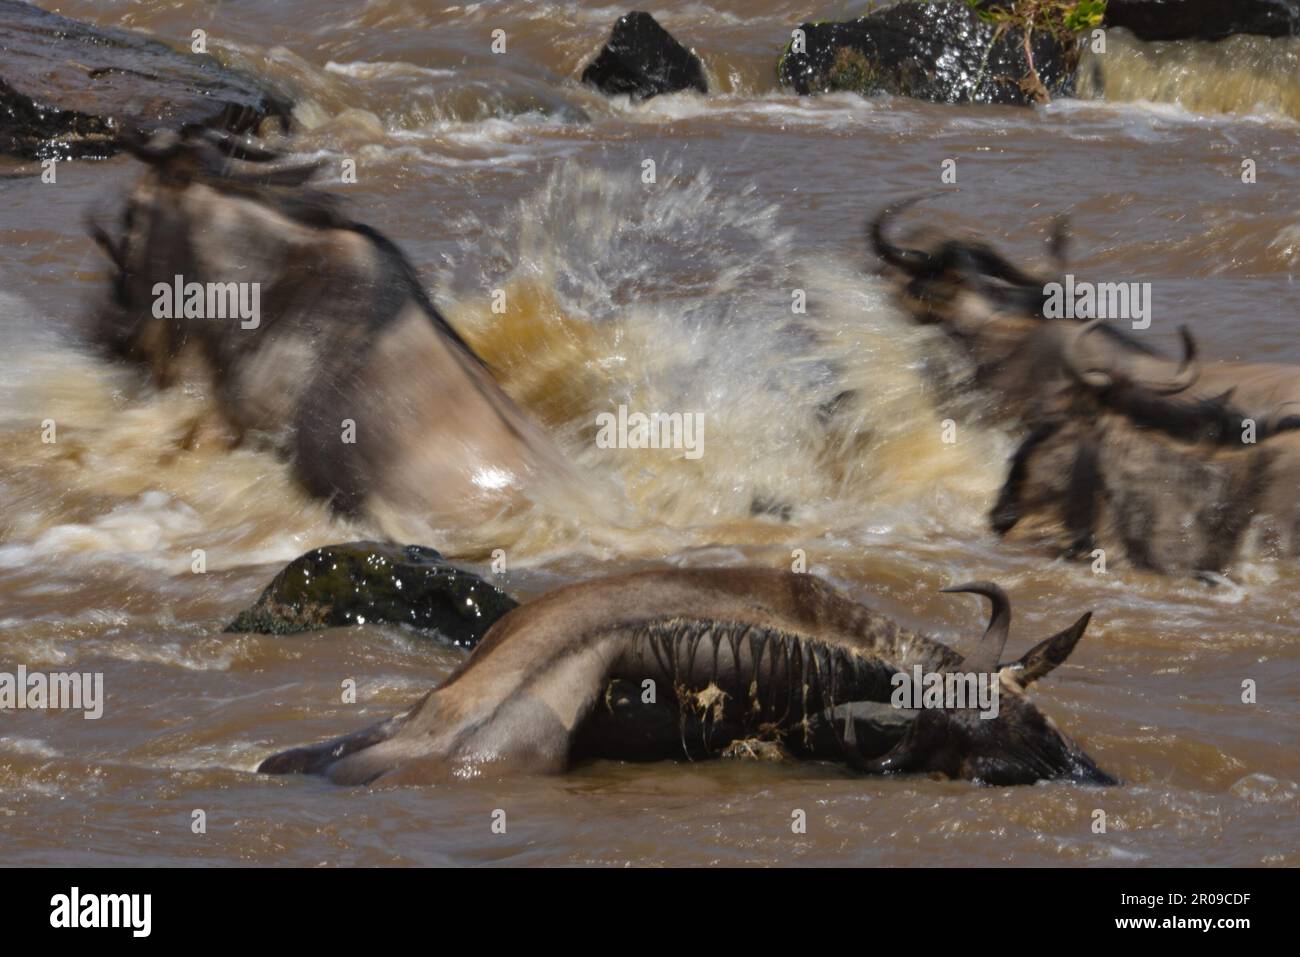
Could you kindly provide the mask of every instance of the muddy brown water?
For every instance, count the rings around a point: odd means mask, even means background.
[[[0,712],[0,847],[6,864],[458,864],[1293,865],[1300,863],[1300,619],[1297,565],[1242,562],[1219,588],[1114,568],[1104,574],[996,540],[984,524],[1012,437],[959,419],[956,444],[941,442],[941,410],[920,365],[945,344],[903,321],[868,268],[862,224],[885,201],[922,189],[947,190],[923,215],[981,231],[1026,261],[1038,255],[1052,214],[1073,214],[1075,273],[1095,280],[1152,282],[1154,342],[1188,322],[1210,356],[1300,362],[1299,41],[1236,38],[1221,46],[1142,45],[1115,33],[1082,97],[1040,109],[960,108],[842,95],[800,100],[775,88],[774,59],[792,24],[853,14],[858,4],[809,6],[777,0],[662,4],[661,22],[703,55],[715,93],[627,105],[581,89],[574,79],[623,8],[554,2],[451,5],[400,2],[125,3],[75,0],[50,7],[101,24],[123,24],[179,42],[201,27],[220,57],[288,84],[299,94],[297,149],[329,159],[356,158],[355,211],[408,250],[437,302],[610,500],[589,514],[521,513],[480,527],[431,529],[426,542],[482,571],[495,547],[508,556],[502,584],[522,599],[571,580],[657,563],[787,565],[801,548],[811,569],[909,624],[961,645],[983,629],[974,598],[936,595],[942,585],[973,578],[997,579],[1014,599],[1013,651],[1094,610],[1093,626],[1068,664],[1034,689],[1036,702],[1124,784],[1104,791],[1056,783],[1011,789],[921,779],[864,780],[827,765],[597,763],[551,779],[494,773],[415,789],[367,790],[251,773],[274,750],[354,729],[403,708],[454,668],[460,656],[396,628],[370,625],[284,638],[220,633],[284,562],[313,546],[377,533],[337,522],[294,490],[281,463],[257,449],[177,448],[208,399],[195,388],[155,395],[78,344],[78,330],[105,272],[80,223],[88,207],[110,208],[137,173],[130,159],[64,164],[54,186],[29,176],[0,179],[0,347],[0,669],[103,672],[107,701],[100,721],[59,712]],[[595,448],[593,416],[617,407],[706,413],[704,455]],[[834,436],[813,427],[817,406],[847,387],[863,396]],[[749,514],[754,497],[791,505],[789,522]],[[940,163],[957,159],[958,187],[939,187]],[[506,315],[492,315],[491,290],[508,291]],[[794,288],[807,291],[807,315],[791,315]],[[359,702],[342,704],[340,685],[355,678]],[[488,49],[496,28],[507,31],[507,54]],[[58,442],[40,442],[43,420],[56,421]],[[494,810],[507,811],[506,834],[491,833]],[[206,811],[207,834],[191,833],[194,810]],[[1242,160],[1255,160],[1257,183],[1242,183]],[[207,572],[191,573],[193,549],[205,550]],[[807,833],[791,833],[794,810],[807,812]],[[1243,681],[1257,684],[1258,703],[1242,704]],[[656,183],[640,181],[645,159],[656,161]]]

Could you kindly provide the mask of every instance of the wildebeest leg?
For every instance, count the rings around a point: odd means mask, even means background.
[[[1196,517],[1197,523],[1204,529],[1206,550],[1199,563],[1198,572],[1222,573],[1237,553],[1240,542],[1252,519],[1257,513],[1259,502],[1270,482],[1270,471],[1274,456],[1265,450],[1259,450],[1243,467],[1234,470],[1223,496],[1198,513]]]
[[[1029,459],[1036,448],[1060,429],[1061,423],[1042,423],[1035,427],[1014,453],[1008,475],[1000,491],[998,499],[990,513],[991,526],[998,535],[1005,535],[1021,520],[1020,498],[1027,476]]]
[[[1072,466],[1064,511],[1064,525],[1072,541],[1065,555],[1071,559],[1093,551],[1095,522],[1102,481],[1098,460],[1098,451],[1093,440],[1085,440],[1082,444]]]
[[[377,439],[357,408],[348,400],[355,395],[363,358],[352,355],[343,369],[329,368],[319,370],[304,393],[300,402],[292,455],[294,476],[309,493],[328,500],[337,513],[347,516],[359,515],[369,489],[367,459],[377,455],[378,450],[371,448]],[[344,420],[352,420],[355,431],[352,443],[343,443],[341,433]]]

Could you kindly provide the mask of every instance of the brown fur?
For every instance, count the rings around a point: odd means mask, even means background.
[[[1300,517],[1300,432],[1285,432],[1252,446],[1183,441],[1155,429],[1137,427],[1122,413],[1095,407],[1090,413],[1073,415],[1058,425],[1044,425],[1025,441],[1015,458],[992,518],[999,533],[1045,541],[1064,554],[1088,558],[1095,547],[1106,551],[1108,565],[1122,563],[1169,574],[1221,573],[1245,553],[1275,558],[1300,556],[1300,541],[1295,534]]]
[[[96,225],[92,231],[117,267],[112,295],[100,315],[92,336],[112,352],[146,367],[159,388],[195,379],[208,386],[236,442],[254,435],[288,456],[303,487],[350,514],[380,507],[431,522],[485,518],[568,469],[558,451],[501,390],[486,368],[428,300],[411,266],[393,244],[372,229],[343,217],[337,199],[298,186],[305,172],[214,158],[212,143],[202,140],[139,145],[136,152],[150,164],[125,205],[119,237]],[[245,330],[237,319],[158,319],[152,315],[154,283],[170,283],[176,274],[188,282],[258,282],[261,290],[260,326]],[[355,423],[355,444],[343,441],[345,419]]]

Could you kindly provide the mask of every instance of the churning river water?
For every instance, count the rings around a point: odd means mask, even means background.
[[[613,102],[575,81],[625,8],[548,0],[457,5],[411,0],[250,0],[244,2],[68,0],[44,5],[72,17],[147,31],[181,44],[199,27],[221,60],[280,82],[297,94],[295,149],[357,164],[358,183],[324,182],[409,253],[437,304],[500,374],[504,385],[619,506],[566,520],[524,512],[483,526],[437,528],[429,545],[481,572],[497,547],[509,565],[497,582],[522,599],[566,582],[646,565],[789,564],[801,549],[810,569],[910,625],[961,647],[982,632],[984,611],[971,598],[936,594],[958,580],[993,578],[1012,595],[1015,654],[1091,609],[1094,624],[1068,663],[1033,689],[1036,703],[1123,784],[1106,790],[1056,783],[1001,789],[919,778],[865,779],[828,765],[596,763],[561,777],[488,776],[420,788],[370,790],[252,772],[270,752],[360,727],[402,709],[452,670],[462,656],[395,627],[371,625],[284,637],[221,633],[284,563],[310,548],[383,532],[338,521],[295,489],[282,462],[254,449],[179,448],[208,399],[194,388],[155,394],[81,344],[79,333],[106,271],[83,226],[86,210],[114,202],[140,172],[132,158],[61,164],[56,187],[31,176],[0,178],[0,668],[104,673],[104,717],[57,711],[0,712],[0,858],[6,864],[463,864],[1300,865],[1300,567],[1246,563],[1219,587],[1116,568],[1103,573],[995,539],[986,522],[1013,436],[959,420],[952,444],[921,361],[949,345],[899,314],[874,271],[862,227],[885,202],[922,190],[947,191],[923,215],[982,233],[1021,261],[1038,260],[1052,215],[1070,212],[1076,274],[1152,284],[1154,341],[1186,322],[1212,357],[1300,362],[1300,40],[1235,37],[1218,46],[1143,45],[1114,31],[1079,97],[1036,109],[960,107],[842,94],[802,99],[778,89],[774,63],[793,25],[853,15],[861,5],[788,0],[664,1],[652,12],[703,59],[713,93]],[[615,407],[705,412],[704,455],[595,448],[590,424]],[[831,430],[814,427],[820,406],[849,388],[860,396]],[[750,513],[754,499],[788,505],[788,516]],[[939,184],[943,160],[957,160],[957,187]],[[340,682],[356,679],[358,703],[341,703]],[[506,30],[507,53],[491,53],[491,30]],[[493,810],[508,810],[506,834],[491,832]],[[58,443],[41,442],[43,420],[58,422]],[[506,290],[507,313],[493,314],[491,290]],[[806,811],[807,833],[791,832],[793,810]],[[206,573],[191,572],[193,549],[207,553]],[[793,289],[806,291],[807,313],[792,312]],[[1258,181],[1242,183],[1242,160],[1254,160]],[[194,810],[206,812],[206,834],[191,831]]]

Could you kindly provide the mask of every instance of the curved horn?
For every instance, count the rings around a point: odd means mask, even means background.
[[[1105,319],[1093,319],[1081,325],[1063,347],[1062,358],[1068,370],[1084,384],[1097,389],[1105,389],[1115,385],[1115,377],[1109,372],[1099,367],[1086,365],[1082,352],[1082,343],[1087,336],[1105,325]],[[1183,347],[1183,355],[1177,370],[1171,378],[1163,382],[1146,385],[1147,389],[1158,395],[1171,395],[1187,390],[1200,376],[1200,367],[1197,359],[1198,349],[1194,338],[1186,326],[1180,326],[1179,332]]]
[[[1085,323],[1076,330],[1072,337],[1067,340],[1063,348],[1062,357],[1068,370],[1084,384],[1097,389],[1106,389],[1115,383],[1111,374],[1099,368],[1084,366],[1081,353],[1082,342],[1088,335],[1104,325],[1105,319],[1094,319]]]
[[[246,137],[237,136],[228,132],[209,128],[204,128],[198,132],[198,136],[215,147],[223,154],[232,158],[249,162],[268,162],[281,158],[281,154],[263,147]]]
[[[885,228],[899,213],[925,198],[925,194],[919,194],[885,207],[870,224],[869,237],[876,254],[888,264],[914,274],[931,260],[929,253],[919,250],[901,248],[888,241],[885,236]]]
[[[997,668],[997,664],[1008,640],[1011,612],[1009,598],[998,585],[987,581],[976,581],[940,589],[945,593],[974,593],[989,599],[992,607],[990,619],[978,649],[963,660],[962,667],[969,672],[994,672]]]
[[[258,161],[239,159],[237,153],[225,151],[205,138],[198,143],[196,148],[202,168],[206,174],[233,182],[271,186],[298,186],[306,182],[323,167],[324,161],[320,159],[299,161],[280,165]]]
[[[1196,381],[1200,373],[1199,363],[1197,359],[1198,350],[1194,337],[1185,325],[1178,328],[1183,347],[1183,356],[1177,371],[1169,381],[1154,388],[1157,393],[1166,395],[1175,394],[1186,390]]]

